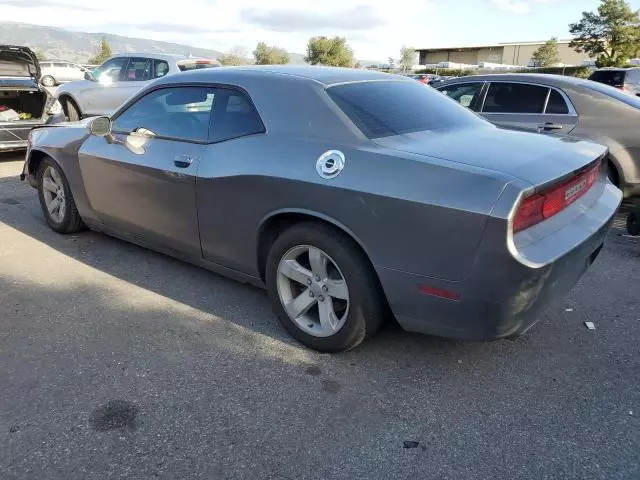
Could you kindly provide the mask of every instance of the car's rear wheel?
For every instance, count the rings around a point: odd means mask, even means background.
[[[41,207],[46,220],[49,226],[55,231],[61,233],[74,233],[84,229],[84,224],[78,212],[66,178],[58,165],[50,158],[44,158],[41,163],[38,172],[38,188]]]
[[[628,233],[631,235],[636,236],[640,235],[640,210],[638,211],[629,213],[627,217],[626,225]]]
[[[55,78],[49,75],[45,75],[47,76],[42,77],[41,82],[44,86],[49,87],[54,87],[56,84]]]
[[[66,99],[64,104],[65,106],[64,110],[65,110],[67,117],[70,122],[79,121],[81,117],[79,109],[73,100],[69,99]]]
[[[385,310],[383,296],[373,270],[363,252],[349,237],[334,229],[313,223],[305,223],[291,227],[276,239],[269,253],[266,268],[266,280],[269,297],[273,307],[282,324],[292,336],[310,348],[324,352],[338,352],[354,348],[377,331],[382,322]]]

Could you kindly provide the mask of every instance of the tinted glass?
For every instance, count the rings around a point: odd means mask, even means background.
[[[599,70],[594,72],[593,72],[589,78],[591,80],[613,86],[622,86],[625,81],[625,71],[617,70]]]
[[[434,89],[426,88],[418,82],[410,81],[380,81],[378,82],[359,82],[331,87],[326,90],[330,97],[359,129],[369,138],[376,138],[421,131],[479,124],[484,123],[475,114],[451,101]]]
[[[99,67],[94,70],[93,74],[97,79],[103,74],[115,81],[119,80],[120,73],[122,69],[126,63],[128,59],[125,57],[112,58],[114,59],[109,60]]]
[[[56,68],[66,68],[68,64],[60,62],[55,62],[51,65]]]
[[[492,83],[489,88],[482,111],[486,113],[542,113],[549,88],[526,84],[506,83]]]
[[[547,108],[545,113],[550,114],[568,114],[569,110],[567,105],[564,99],[560,93],[555,90],[551,90],[548,103]]]
[[[154,63],[154,73],[153,78],[159,78],[164,76],[168,74],[169,70],[169,66],[167,62],[162,60],[155,60]]]
[[[443,87],[438,90],[455,100],[463,106],[471,108],[471,107],[475,107],[483,85],[483,83],[468,83],[464,84],[457,84]]]
[[[262,133],[265,131],[264,126],[257,112],[250,101],[240,92],[233,90],[220,89],[217,91],[216,102],[214,108],[212,125],[211,130],[211,141],[222,141],[258,133]]]
[[[180,88],[167,88],[154,91],[143,97],[130,107],[114,121],[113,128],[114,132],[123,133],[130,133],[141,128],[151,131],[154,135],[178,139],[200,141],[206,141],[208,137],[210,114],[215,102],[215,93],[214,88],[188,87]]]
[[[123,81],[146,81],[151,79],[152,60],[147,58],[132,58],[128,64],[126,74]]]

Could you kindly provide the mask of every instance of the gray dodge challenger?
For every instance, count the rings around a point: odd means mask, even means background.
[[[22,178],[38,189],[43,214],[50,227],[59,233],[72,233],[88,227],[182,259],[245,282],[265,287],[278,318],[291,335],[310,348],[331,353],[353,348],[378,330],[384,318],[394,318],[406,330],[461,339],[490,340],[522,334],[535,323],[542,309],[571,288],[599,254],[622,194],[607,178],[606,148],[584,140],[501,130],[440,93],[405,77],[349,69],[268,66],[199,70],[157,80],[121,106],[111,117],[94,117],[79,122],[39,128],[31,133]]]

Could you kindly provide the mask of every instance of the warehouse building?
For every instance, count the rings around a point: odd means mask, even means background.
[[[543,41],[534,42],[500,43],[491,45],[445,48],[433,48],[417,49],[420,65],[437,65],[444,62],[469,65],[494,64],[525,66],[534,66],[532,58],[534,52],[546,42]],[[577,52],[569,46],[570,40],[558,40],[558,49],[560,57],[560,63],[564,65],[585,65],[590,60],[587,54]]]

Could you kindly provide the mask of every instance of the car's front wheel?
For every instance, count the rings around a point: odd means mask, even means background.
[[[292,336],[310,348],[324,352],[338,352],[354,348],[377,331],[383,320],[385,307],[382,293],[373,270],[361,249],[348,237],[341,232],[325,226],[313,223],[305,223],[291,227],[279,236],[274,243],[268,256],[266,268],[266,280],[269,297],[273,307],[282,324]]]
[[[70,189],[66,178],[58,165],[50,158],[45,158],[40,164],[37,177],[38,183],[39,198],[42,210],[48,225],[57,232],[62,233],[74,233],[84,229],[84,224],[78,212]]]

